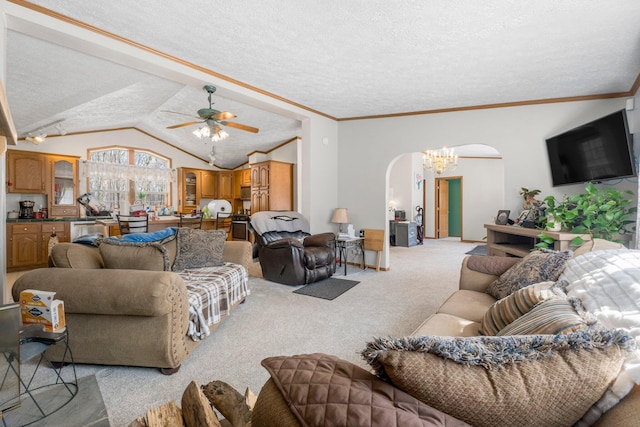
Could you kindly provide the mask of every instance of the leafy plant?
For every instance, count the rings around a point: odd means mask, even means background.
[[[560,223],[563,230],[576,234],[587,234],[594,238],[600,238],[617,242],[623,242],[622,236],[631,233],[628,227],[634,220],[629,219],[636,211],[636,207],[629,207],[633,201],[626,196],[633,195],[629,190],[622,192],[616,188],[597,189],[593,183],[587,183],[584,193],[564,197],[561,202],[551,195],[543,199],[547,205],[545,213],[551,220],[545,223],[546,227],[552,227],[554,221]],[[539,237],[541,241],[535,247],[542,248],[550,248],[555,240],[543,233]],[[571,241],[571,246],[578,246],[585,242],[579,235]]]

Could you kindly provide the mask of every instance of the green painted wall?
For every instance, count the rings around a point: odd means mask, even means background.
[[[452,180],[447,180],[449,189],[449,211],[448,226],[449,236],[457,237],[461,237],[462,232],[461,228],[462,218],[461,208],[462,210],[461,202],[462,198],[461,191],[461,179],[450,179]]]

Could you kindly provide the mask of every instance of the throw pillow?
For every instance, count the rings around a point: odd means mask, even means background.
[[[567,298],[561,289],[569,283],[567,282],[560,283],[549,281],[527,286],[496,302],[489,308],[483,317],[478,331],[482,335],[495,335],[509,324],[528,312],[539,303],[550,298]]]
[[[577,298],[556,298],[554,299],[548,299],[539,303],[527,313],[518,318],[499,331],[496,336],[542,334],[564,334],[586,328],[598,322],[593,316],[586,312]]]
[[[157,242],[124,242],[119,240],[103,239],[100,244],[99,250],[103,260],[105,268],[112,269],[128,269],[141,270],[164,271],[170,271],[171,267],[167,251],[163,245]]]
[[[378,339],[369,343],[362,354],[378,376],[392,381],[394,385],[431,406],[477,427],[512,426],[530,427],[552,425],[573,425],[597,401],[620,370],[626,349],[634,345],[631,338],[620,330],[591,329],[564,335],[531,335],[525,336],[456,338],[431,336]]]
[[[572,251],[556,251],[541,249],[528,254],[519,262],[509,269],[487,287],[486,292],[499,300],[509,295],[517,290],[535,283],[557,280],[563,270],[566,263],[572,256]]]
[[[316,353],[291,356],[270,357],[262,361],[288,408],[301,425],[310,426],[432,426],[437,425],[454,427],[471,426],[431,407],[352,363],[327,354]],[[265,419],[264,401],[277,402],[279,396],[265,396],[261,390],[252,420],[254,425],[268,425]],[[278,426],[282,425],[281,420],[275,420]]]
[[[116,239],[121,241],[130,242],[157,242],[163,244],[170,240],[175,238],[178,227],[168,227],[167,228],[153,232],[141,233],[135,233],[127,234],[117,237],[109,237],[104,240],[111,240]]]
[[[178,229],[177,236],[177,252],[173,267],[173,271],[182,271],[186,269],[193,268],[212,267],[224,265],[223,258],[224,245],[227,237],[226,231],[222,230],[213,230],[209,231],[198,229],[193,229],[184,227]]]
[[[624,328],[639,344],[636,350],[627,354],[622,371],[603,398],[581,421],[579,425],[591,425],[603,412],[608,410],[629,393],[634,384],[640,384],[640,251],[624,249],[611,249],[589,252],[575,257],[568,262],[562,277],[570,282],[566,294],[579,298],[587,310],[594,315],[605,328]]]

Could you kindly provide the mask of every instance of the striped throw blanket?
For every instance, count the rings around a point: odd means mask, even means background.
[[[205,338],[211,333],[209,327],[222,321],[229,313],[232,306],[242,300],[250,294],[248,287],[248,275],[246,270],[242,265],[229,263],[225,263],[225,266],[190,269],[178,272],[185,283],[188,292],[189,308],[189,327],[187,333],[195,342]]]

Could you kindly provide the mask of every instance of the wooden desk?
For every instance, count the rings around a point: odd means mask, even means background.
[[[532,229],[513,225],[505,225],[485,224],[484,226],[487,230],[487,255],[524,257],[531,251],[540,240],[538,236],[543,233],[547,236],[554,239],[554,244],[553,249],[561,251],[570,249],[570,242],[575,238],[579,236],[585,241],[591,240],[590,235],[581,235],[564,232],[555,232],[537,229]]]

